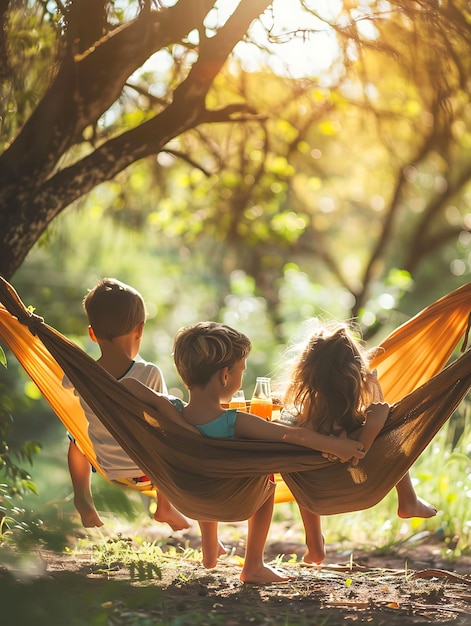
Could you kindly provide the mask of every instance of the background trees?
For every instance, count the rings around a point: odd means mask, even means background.
[[[358,319],[367,338],[388,322],[391,326],[464,281],[470,267],[469,12],[465,1],[431,5],[427,2],[359,3],[294,2],[285,0],[231,3],[190,0],[155,2],[73,0],[68,3],[3,3],[1,56],[3,113],[0,129],[0,269],[37,308],[46,305],[51,322],[70,334],[80,334],[83,326],[80,303],[84,290],[106,271],[133,282],[152,299],[166,337],[157,343],[165,352],[177,326],[204,317],[224,317],[253,329],[262,338],[265,356],[285,343],[304,318],[322,313]],[[157,291],[149,282],[158,275]]]
[[[55,217],[100,184],[113,179],[121,191],[107,195],[121,222],[138,229],[150,228],[161,234],[170,221],[187,224],[178,234],[192,244],[200,237],[224,243],[225,269],[240,268],[253,277],[258,291],[272,306],[275,322],[279,317],[276,281],[283,278],[286,261],[295,261],[311,280],[316,276],[333,281],[351,295],[351,315],[358,316],[393,270],[405,271],[428,286],[425,261],[442,256],[445,274],[462,276],[469,267],[464,251],[469,241],[469,15],[465,3],[393,2],[387,12],[380,2],[340,4],[244,1],[235,6],[201,0],[154,3],[73,0],[69,3],[3,3],[2,61],[4,114],[1,127],[3,152],[0,156],[0,272],[9,279]],[[306,57],[323,55],[323,47],[311,51],[322,36],[335,42],[321,72],[298,57],[297,65],[272,62],[302,39]],[[141,175],[158,205],[148,209],[131,184]],[[144,173],[130,175],[130,165],[137,163]]]

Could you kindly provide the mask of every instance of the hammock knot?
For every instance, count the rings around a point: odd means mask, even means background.
[[[18,321],[22,324],[27,326],[30,332],[33,336],[37,336],[37,331],[39,326],[44,324],[44,318],[41,317],[31,312],[29,312],[24,315],[18,317]]]
[[[367,481],[367,475],[363,469],[359,466],[355,466],[349,465],[347,469],[347,470],[350,474],[352,479],[355,484],[361,484]]]

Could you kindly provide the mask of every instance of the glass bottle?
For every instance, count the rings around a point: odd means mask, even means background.
[[[272,402],[270,378],[262,377],[257,377],[255,386],[250,405],[250,412],[267,420],[271,420],[272,416]]]

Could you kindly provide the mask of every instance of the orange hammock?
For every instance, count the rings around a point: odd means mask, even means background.
[[[445,367],[463,334],[467,335],[471,308],[471,282],[434,303],[393,332],[381,345],[383,349],[374,361],[387,401],[394,404],[388,422],[360,464],[361,478],[355,477],[346,464],[328,462],[318,453],[291,444],[243,440],[211,439],[194,432],[183,420],[169,421],[133,396],[81,349],[26,309],[11,285],[0,279],[0,336],[11,350],[94,466],[101,472],[88,437],[86,421],[76,395],[61,386],[64,372],[85,400],[126,451],[181,512],[192,518],[231,521],[248,519],[272,490],[267,474],[279,474],[276,501],[286,501],[295,497],[300,504],[321,515],[341,513],[367,508],[377,504],[403,476],[457,407],[471,386],[471,350]]]

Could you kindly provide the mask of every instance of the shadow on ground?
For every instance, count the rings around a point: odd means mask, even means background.
[[[382,555],[366,551],[356,552],[354,561],[341,552],[330,551],[323,567],[301,565],[303,544],[278,542],[267,545],[267,560],[276,558],[284,569],[295,575],[296,579],[287,583],[262,586],[241,584],[239,580],[241,543],[232,555],[222,560],[214,570],[205,570],[198,561],[187,558],[170,558],[159,568],[147,565],[131,568],[119,562],[107,563],[106,567],[94,564],[91,553],[64,554],[44,551],[19,570],[0,569],[0,607],[5,623],[41,626],[157,626],[240,625],[343,626],[346,620],[374,625],[401,626],[435,623],[463,626],[471,626],[471,559],[465,556],[454,563],[444,560],[442,546],[429,539],[417,543],[400,546],[392,554]],[[199,537],[186,534],[181,537],[182,548],[199,541]],[[167,544],[179,544],[178,537]]]

